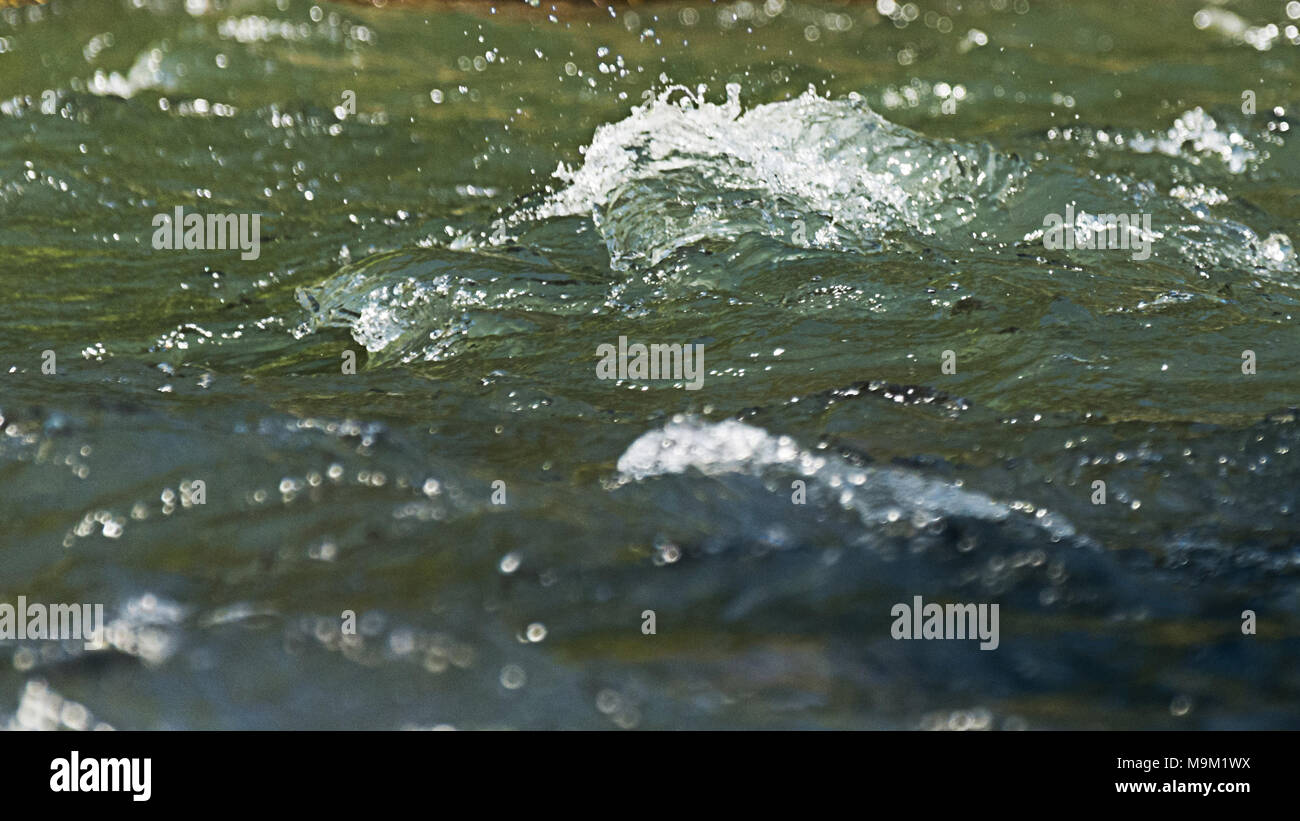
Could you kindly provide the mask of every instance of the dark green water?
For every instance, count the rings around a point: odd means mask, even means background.
[[[298,2],[59,2],[0,16],[0,601],[104,602],[114,624],[109,651],[45,642],[0,643],[0,726],[156,728],[938,728],[1300,728],[1299,266],[1294,248],[1300,211],[1300,36],[1284,2],[1006,2],[642,4],[630,11],[483,3],[428,11]],[[919,595],[927,601],[999,603],[1000,645],[892,640],[890,607]],[[153,216],[186,211],[261,215],[260,256],[245,261],[236,250],[155,250]],[[1044,248],[1044,215],[1083,211],[1150,215],[1150,253]],[[704,344],[704,382],[597,379],[597,347],[630,342]],[[179,496],[196,479],[206,483],[205,505]],[[358,635],[340,635],[342,611],[359,613]],[[1258,634],[1242,635],[1245,609],[1257,613]],[[644,610],[655,610],[657,634],[642,635]],[[792,504],[793,480],[805,481],[806,504]]]

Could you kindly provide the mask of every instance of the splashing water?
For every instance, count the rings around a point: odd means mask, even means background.
[[[79,1],[0,10],[0,285],[0,600],[104,602],[111,626],[105,648],[0,642],[0,728],[280,728],[1300,727],[1297,681],[1300,471],[1297,197],[1295,31],[1283,3],[1237,3],[1230,18],[1195,0],[1172,0],[1121,16],[1105,0],[1020,4],[903,4],[741,3],[649,13],[647,5],[393,4],[283,2],[107,4]],[[934,601],[1001,603],[1001,646],[992,654],[958,642],[894,642],[890,607],[919,595]],[[151,220],[179,205],[189,212],[262,214],[261,256],[153,249]],[[699,392],[663,380],[599,379],[597,345],[629,342],[703,345],[706,366]],[[1149,215],[1152,253],[1045,246],[1044,218],[1073,208],[1082,229],[1110,214]],[[1243,608],[1260,612],[1261,635],[1241,634]],[[658,612],[659,636],[641,633],[642,610]],[[184,496],[202,478],[206,502]]]
[[[561,165],[554,175],[568,186],[538,207],[515,214],[506,222],[589,214],[600,229],[614,267],[654,266],[678,248],[706,240],[730,241],[750,232],[818,248],[872,250],[892,231],[909,231],[921,236],[944,234],[972,220],[979,204],[991,205],[1010,194],[1023,173],[1023,163],[999,155],[989,147],[931,140],[879,117],[856,93],[842,100],[829,100],[810,90],[792,101],[764,104],[742,112],[739,85],[729,84],[724,104],[707,102],[704,88],[669,87],[619,122],[598,128],[579,170]]]

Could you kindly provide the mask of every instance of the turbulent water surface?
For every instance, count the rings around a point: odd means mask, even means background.
[[[107,649],[38,641],[0,643],[0,726],[51,728],[722,728],[1300,728],[1300,422],[1300,139],[1300,3],[923,0],[906,4],[668,3],[615,8],[479,3],[416,9],[265,0],[59,0],[0,16],[0,601],[104,602],[111,625]],[[893,640],[891,607],[911,600],[999,603],[1001,643]],[[180,207],[199,214],[260,214],[260,252],[154,249],[154,215]],[[634,342],[703,345],[704,381],[597,378],[598,345]],[[1047,247],[1043,219],[1071,207],[1083,229],[1105,214],[1148,215],[1129,238],[1151,252]],[[1243,636],[1242,611],[1255,611],[1258,633]]]

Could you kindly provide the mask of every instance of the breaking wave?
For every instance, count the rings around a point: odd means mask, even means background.
[[[866,525],[884,524],[906,519],[920,528],[952,516],[999,522],[1021,514],[983,494],[899,468],[851,465],[837,456],[804,450],[789,436],[774,436],[762,429],[734,420],[710,423],[679,415],[662,428],[646,433],[631,444],[616,463],[622,483],[695,470],[711,476],[733,473],[763,475],[772,472],[801,476],[810,482],[810,495],[854,511]],[[1055,541],[1075,535],[1074,529],[1067,521],[1040,508],[1028,521],[1033,521]]]

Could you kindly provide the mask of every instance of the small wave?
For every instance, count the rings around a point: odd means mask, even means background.
[[[1057,156],[1039,154],[1032,164],[987,145],[931,139],[880,117],[857,94],[830,100],[810,91],[794,99],[741,109],[739,85],[731,84],[724,103],[706,101],[704,88],[671,87],[632,110],[626,119],[598,127],[579,168],[559,165],[560,190],[530,197],[497,221],[489,237],[462,233],[450,246],[383,253],[344,268],[321,286],[299,290],[298,299],[311,315],[297,335],[324,327],[346,327],[377,361],[436,362],[452,357],[467,338],[541,329],[543,318],[617,309],[622,282],[574,282],[535,246],[538,228],[565,233],[558,246],[591,243],[565,226],[564,219],[590,219],[607,251],[581,264],[617,272],[644,271],[689,248],[741,248],[728,271],[737,279],[774,258],[750,240],[824,252],[915,254],[922,247],[946,254],[1020,257],[1035,249],[1039,262],[1096,265],[1096,249],[1043,247],[1048,216],[1073,213],[1076,233],[1102,237],[1113,215],[1133,215],[1135,227],[1121,251],[1173,289],[1189,291],[1198,284],[1189,277],[1177,282],[1173,271],[1259,276],[1293,287],[1296,256],[1291,236],[1256,224],[1258,212],[1186,173],[1159,184],[1126,171],[1106,173],[1079,168],[1070,144]],[[1091,152],[1177,158],[1212,176],[1221,166],[1233,176],[1268,160],[1267,151],[1195,108],[1164,132],[1122,135],[1081,127],[1050,131],[1048,143],[1080,143]],[[547,280],[565,280],[565,289],[541,287]]]
[[[506,255],[461,252],[437,248],[380,253],[348,266],[319,286],[297,289],[296,298],[309,317],[295,332],[299,338],[323,328],[346,328],[376,361],[440,361],[455,355],[457,346],[467,338],[530,331],[546,315],[571,315],[586,312],[604,300],[604,287],[574,281],[567,273]],[[556,299],[549,292],[562,284],[566,298]]]
[[[1189,261],[1201,268],[1226,267],[1279,272],[1296,267],[1292,238],[1280,232],[1260,232],[1244,223],[1234,203],[1186,196],[1199,185],[1175,185],[1166,195],[1157,184],[1127,175],[1083,173],[1062,156],[1030,162],[987,145],[932,139],[889,121],[872,111],[859,94],[829,100],[810,90],[798,98],[741,109],[739,85],[730,84],[725,103],[707,102],[704,88],[671,87],[633,110],[626,119],[598,127],[579,169],[561,164],[554,175],[564,186],[535,206],[521,208],[496,222],[494,245],[528,222],[568,216],[586,216],[596,224],[616,271],[655,266],[680,249],[703,243],[731,244],[744,236],[766,236],[796,247],[867,253],[922,245],[968,251],[974,239],[980,251],[992,253],[1039,242],[1045,212],[1065,209],[1059,190],[1080,191],[1076,209],[1098,214],[1151,213],[1156,228],[1147,237],[1159,262]],[[1256,142],[1197,108],[1185,112],[1165,132],[1126,134],[1079,128],[1050,132],[1049,140],[1083,141],[1096,148],[1166,156],[1202,165],[1208,161],[1236,176],[1260,167],[1270,154]]]
[[[764,104],[742,112],[739,85],[731,84],[721,105],[704,100],[705,88],[670,87],[620,121],[598,127],[580,169],[560,165],[554,176],[568,185],[538,206],[506,218],[506,223],[573,215],[592,216],[606,242],[614,268],[657,263],[679,248],[708,239],[729,241],[750,232],[820,249],[875,250],[890,231],[905,229],[926,237],[941,234],[970,222],[979,207],[1009,195],[1023,173],[1025,164],[985,146],[930,139],[889,121],[872,111],[857,93],[834,101],[810,91],[793,100]]]
[[[821,499],[854,511],[867,526],[907,519],[921,526],[954,516],[1002,523],[1012,518],[1014,509],[983,494],[899,468],[853,466],[837,456],[818,454],[801,448],[790,436],[774,436],[762,429],[732,419],[712,424],[680,414],[661,429],[650,431],[633,442],[616,462],[621,484],[696,470],[709,477],[733,473],[764,475],[770,472],[796,474],[808,479],[809,499]],[[1053,541],[1074,536],[1074,528],[1059,516],[1040,509],[1029,520],[1047,531]]]

